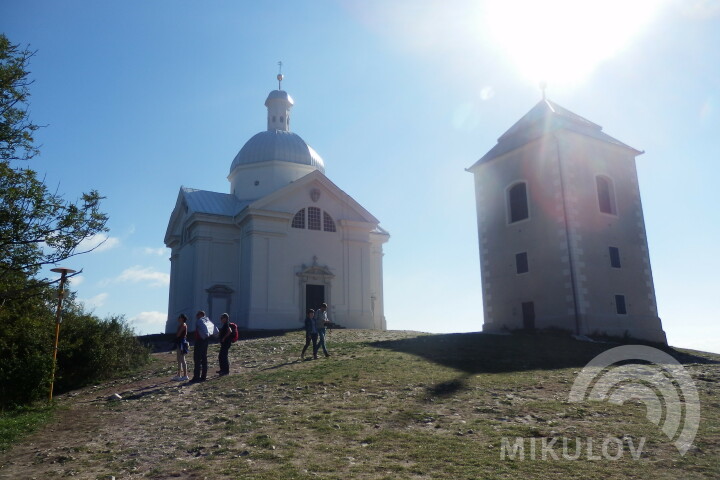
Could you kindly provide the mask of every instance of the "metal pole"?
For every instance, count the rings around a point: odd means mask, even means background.
[[[52,402],[54,381],[56,368],[58,346],[62,307],[64,296],[64,285],[66,281],[67,272],[73,273],[74,270],[63,268],[56,268],[51,271],[61,273],[58,295],[58,301],[55,319],[56,319],[55,340],[53,352],[53,362],[50,387],[49,392],[49,402]]]

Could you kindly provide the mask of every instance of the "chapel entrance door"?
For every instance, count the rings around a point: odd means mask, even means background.
[[[532,331],[535,329],[535,321],[534,302],[522,302],[523,327],[525,330]]]
[[[323,302],[325,302],[325,285],[306,284],[305,309],[310,308],[317,310]]]

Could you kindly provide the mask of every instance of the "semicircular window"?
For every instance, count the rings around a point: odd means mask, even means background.
[[[300,209],[295,215],[292,222],[292,227],[295,228],[299,228],[304,229],[305,227],[305,209]]]
[[[305,229],[329,232],[337,232],[337,227],[331,215],[317,207],[308,207],[299,210],[292,219],[291,228]]]
[[[336,228],[335,223],[332,218],[327,212],[323,212],[323,230],[329,232],[336,232]]]

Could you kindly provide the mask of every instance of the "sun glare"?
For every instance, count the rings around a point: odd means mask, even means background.
[[[579,83],[588,76],[601,62],[612,57],[622,50],[653,18],[665,1],[661,0],[607,0],[600,2],[593,0],[499,0],[487,2],[484,12],[484,18],[493,41],[526,78],[534,82],[544,80],[556,85]]]

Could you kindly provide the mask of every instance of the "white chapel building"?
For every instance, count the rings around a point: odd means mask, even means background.
[[[175,332],[178,314],[186,314],[193,330],[196,310],[203,309],[216,323],[222,313],[227,312],[233,322],[246,329],[292,329],[301,327],[306,308],[318,308],[322,302],[328,303],[330,320],[347,328],[385,329],[383,290],[383,244],[389,240],[389,233],[380,227],[376,218],[326,176],[324,161],[301,137],[290,131],[290,111],[295,101],[284,90],[271,91],[265,102],[267,109],[267,129],[249,139],[231,163],[229,171],[230,194],[181,187],[164,239],[166,246],[171,249],[171,272],[166,332]]]
[[[506,330],[558,328],[580,335],[626,336],[666,344],[666,338],[658,315],[635,161],[635,157],[643,153],[604,133],[600,126],[544,98],[499,138],[496,145],[467,170],[474,174],[476,198],[484,313],[483,331],[496,332]]]

